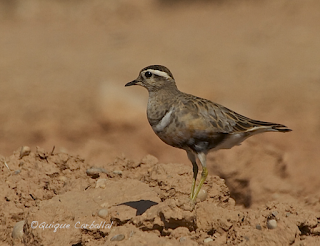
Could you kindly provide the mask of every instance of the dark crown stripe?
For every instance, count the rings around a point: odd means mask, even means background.
[[[174,78],[170,70],[164,66],[160,65],[151,65],[147,67],[145,67],[145,68],[141,70],[141,72],[146,70],[151,69],[161,71],[167,73],[173,80]]]

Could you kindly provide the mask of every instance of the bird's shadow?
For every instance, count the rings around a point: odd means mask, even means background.
[[[122,203],[117,205],[117,206],[124,205],[128,206],[132,208],[136,209],[136,216],[141,215],[148,209],[153,206],[158,204],[159,203],[148,200],[140,200],[138,201],[131,201]]]

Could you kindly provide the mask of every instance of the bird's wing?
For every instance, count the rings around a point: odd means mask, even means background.
[[[187,109],[192,116],[193,120],[189,121],[192,123],[193,122],[197,123],[199,130],[210,131],[216,133],[230,133],[228,134],[236,133],[256,131],[277,131],[284,132],[291,131],[286,126],[279,124],[269,122],[259,121],[248,118],[233,111],[221,105],[212,102],[208,100],[190,95],[189,97],[186,97],[184,104]]]
[[[231,115],[224,113],[224,107],[220,105],[214,103],[208,100],[190,95],[186,93],[180,101],[180,105],[175,110],[177,115],[179,115],[179,121],[186,125],[186,129],[187,128],[192,131],[215,134],[216,133],[229,133],[233,132],[234,127],[236,124],[236,119]]]

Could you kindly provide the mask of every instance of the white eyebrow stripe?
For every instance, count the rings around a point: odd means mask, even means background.
[[[149,69],[145,71],[148,71],[159,76],[169,79],[172,79],[167,73],[159,70]]]

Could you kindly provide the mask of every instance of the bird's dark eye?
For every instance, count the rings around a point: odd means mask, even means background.
[[[152,73],[148,71],[146,73],[145,71],[145,76],[146,78],[150,78],[152,75]]]

